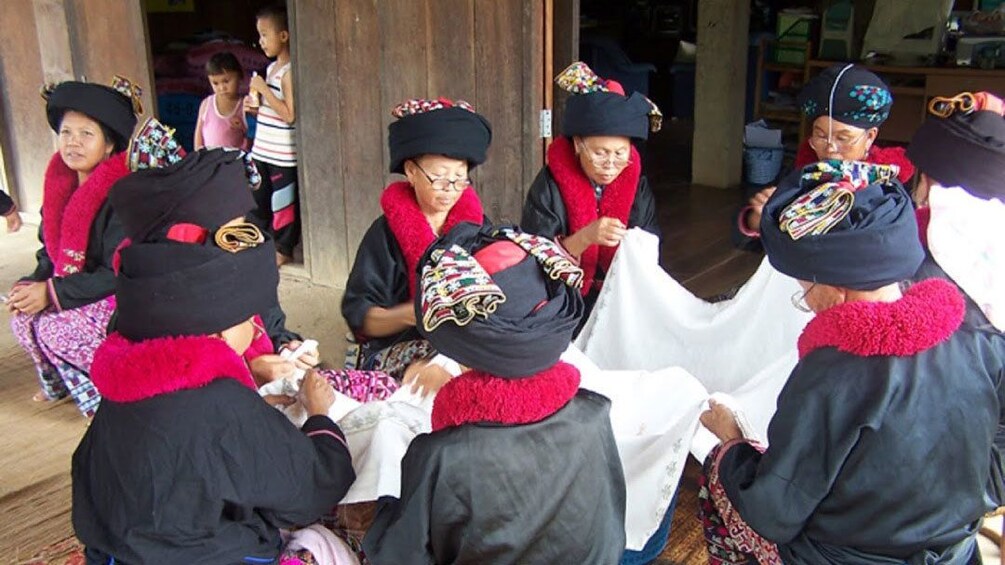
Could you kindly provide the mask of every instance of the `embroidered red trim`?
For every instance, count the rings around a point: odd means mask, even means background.
[[[133,342],[116,333],[109,335],[95,353],[91,369],[91,379],[103,397],[115,402],[133,402],[182,390],[197,389],[221,378],[231,378],[252,389],[256,389],[249,370],[243,359],[223,340],[206,336],[167,337]]]
[[[948,339],[961,326],[965,312],[965,302],[957,288],[949,282],[941,279],[928,279],[909,288],[901,299],[895,302],[851,302],[839,305],[819,313],[804,329],[798,340],[800,359],[817,349],[831,347],[859,356],[909,356],[931,348]]]
[[[526,424],[540,421],[552,415],[568,403],[579,390],[580,374],[577,368],[564,362],[560,362],[552,367],[529,377],[514,379],[503,378],[476,371],[469,371],[449,381],[436,395],[432,412],[432,430],[436,431],[471,423],[495,423],[513,425]]]
[[[606,187],[598,205],[592,184],[583,171],[575,154],[573,142],[563,136],[554,140],[548,150],[548,167],[559,188],[559,192],[566,207],[570,233],[565,235],[571,235],[591,223],[599,217],[615,217],[628,226],[629,215],[637,193],[641,170],[640,156],[635,148],[631,148],[631,162],[614,181]],[[598,265],[606,271],[609,267],[618,247],[603,247],[594,245],[587,248],[580,257],[580,265],[584,272],[584,282],[581,291],[584,296],[591,290]]]
[[[415,297],[416,276],[411,276],[415,273],[418,262],[429,246],[435,241],[437,237],[420,209],[412,186],[408,182],[401,181],[387,185],[381,197],[381,207],[405,260],[406,271],[409,275],[409,297]],[[484,218],[482,204],[473,188],[467,188],[448,214],[441,232],[445,233],[462,221],[482,225]]]

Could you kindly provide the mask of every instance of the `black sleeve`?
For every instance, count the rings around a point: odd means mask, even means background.
[[[35,270],[30,274],[20,279],[22,281],[39,282],[47,280],[53,276],[54,270],[54,265],[49,256],[45,247],[43,225],[41,221],[38,230],[38,239],[41,243],[41,247],[36,253],[37,264]]]
[[[569,236],[566,220],[566,210],[556,183],[552,179],[547,167],[543,167],[531,185],[527,195],[521,215],[520,228],[524,231],[553,239],[557,236]]]
[[[5,216],[10,213],[14,206],[14,202],[9,195],[2,191],[0,191],[0,216]]]
[[[340,428],[326,416],[311,416],[298,431],[283,414],[258,398],[248,398],[250,421],[239,426],[246,430],[253,428],[256,432],[253,437],[243,437],[243,441],[253,443],[246,448],[255,459],[246,463],[240,471],[240,486],[245,505],[255,508],[272,524],[280,528],[310,524],[327,512],[331,511],[345,495],[355,479],[351,456]]]
[[[432,564],[436,562],[434,550],[435,542],[430,535],[434,528],[433,517],[435,502],[442,476],[435,454],[435,441],[428,436],[417,436],[410,445],[401,463],[401,498],[383,497],[378,501],[378,508],[374,521],[364,537],[363,546],[365,554],[374,564],[389,565]]]
[[[734,247],[742,251],[759,252],[764,251],[759,237],[751,237],[744,234],[740,229],[740,223],[745,219],[741,216],[744,215],[749,201],[756,193],[764,187],[756,186],[744,185],[743,189],[744,193],[743,197],[743,201],[739,208],[730,216],[731,220],[731,239]]]
[[[662,234],[658,219],[657,208],[654,195],[649,185],[647,178],[643,174],[640,178],[634,202],[633,202],[629,217],[629,228],[638,227],[662,239]]]
[[[275,306],[266,312],[261,314],[264,324],[266,332],[273,344],[274,351],[279,351],[281,347],[294,340],[301,341],[303,340],[302,336],[286,328],[285,324],[286,320],[286,316],[278,302]]]
[[[722,456],[719,467],[720,479],[730,501],[748,525],[767,539],[781,544],[790,542],[801,532],[819,504],[831,491],[835,480],[856,443],[861,425],[859,416],[861,407],[847,391],[837,391],[826,382],[840,382],[841,371],[826,372],[801,364],[797,365],[778,398],[778,408],[769,425],[767,450],[762,454],[748,444],[735,445]]]
[[[115,275],[112,268],[114,252],[125,237],[123,227],[107,202],[95,217],[88,246],[87,266],[82,272],[52,279],[52,285],[61,310],[72,309],[95,302],[113,294],[115,289]]]
[[[341,306],[342,315],[353,332],[360,333],[366,313],[373,307],[389,308],[406,301],[409,287],[403,259],[385,218],[381,217],[371,225],[360,244],[353,266],[348,278]]]

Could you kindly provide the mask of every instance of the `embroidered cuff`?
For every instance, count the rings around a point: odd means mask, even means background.
[[[746,225],[745,221],[746,215],[754,208],[751,206],[746,206],[739,211],[737,222],[738,230],[743,235],[749,238],[760,239],[760,231],[750,230]]]
[[[58,298],[54,285],[54,278],[48,278],[46,283],[51,305],[55,307],[58,313],[63,311],[63,309]]]
[[[309,438],[313,438],[317,436],[328,436],[334,439],[347,448],[347,444],[343,434],[339,427],[327,415],[316,415],[308,418],[303,425],[301,429]]]

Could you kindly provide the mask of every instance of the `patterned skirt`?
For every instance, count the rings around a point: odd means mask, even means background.
[[[703,472],[699,482],[699,518],[702,523],[708,551],[710,565],[782,565],[776,545],[760,536],[744,522],[729,500],[719,478],[719,463],[724,452],[723,445],[718,445],[710,452],[703,465]]]
[[[397,343],[383,349],[375,350],[369,347],[367,343],[359,344],[352,340],[349,342],[350,350],[347,356],[347,368],[356,368],[371,371],[379,371],[390,375],[397,380],[402,380],[407,367],[415,361],[432,358],[437,353],[428,341],[423,339],[417,339]]]
[[[386,373],[379,371],[347,370],[326,370],[318,371],[332,386],[336,391],[362,403],[374,401],[385,400],[393,394],[400,386],[400,382]]]
[[[51,309],[32,315],[17,313],[11,319],[12,330],[21,347],[28,353],[34,363],[42,391],[50,401],[71,395],[83,416],[92,418],[100,402],[100,396],[89,378],[89,372],[95,351],[105,338],[108,324],[115,307],[115,297],[108,297],[100,301],[76,308],[62,311]]]

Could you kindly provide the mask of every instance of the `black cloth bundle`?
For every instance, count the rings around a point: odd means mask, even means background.
[[[893,102],[893,98],[888,86],[877,76],[864,68],[849,64],[844,65],[834,65],[826,69],[807,83],[798,96],[798,102],[803,112],[810,122],[821,116],[829,116],[836,121],[852,126],[866,129],[880,126],[888,118]]]
[[[114,140],[117,147],[116,152],[125,148],[126,141],[131,137],[137,121],[133,109],[133,104],[129,97],[108,86],[98,84],[73,81],[67,81],[57,85],[47,95],[46,113],[51,128],[58,133],[65,112],[71,110],[83,113],[107,127],[118,138]]]
[[[420,292],[416,293],[415,305],[418,331],[440,352],[461,364],[496,376],[517,378],[532,375],[554,365],[568,346],[584,309],[583,302],[574,281],[582,279],[582,271],[559,253],[558,247],[547,239],[522,233],[509,226],[498,227],[461,223],[434,243],[420,262]],[[530,255],[514,238],[533,246],[538,251]],[[490,246],[494,247],[488,254],[478,252]],[[507,241],[505,246],[492,245]]]
[[[466,161],[472,169],[486,160],[486,154],[492,138],[491,126],[487,119],[473,111],[457,106],[452,106],[404,116],[389,124],[388,129],[388,140],[390,159],[390,173],[404,173],[404,162],[409,159],[427,154],[435,154]]]

